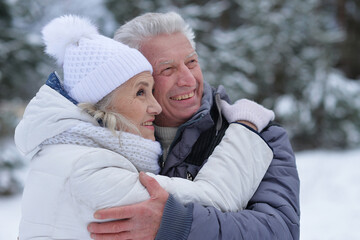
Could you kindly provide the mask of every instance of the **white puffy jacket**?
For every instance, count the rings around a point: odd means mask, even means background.
[[[73,127],[81,122],[89,122],[97,125],[96,121],[54,90],[45,84],[26,108],[23,119],[16,128],[15,141],[19,150],[31,159],[30,171],[25,186],[22,203],[22,216],[19,235],[20,239],[91,239],[87,229],[87,224],[97,220],[93,218],[93,213],[99,209],[140,202],[149,198],[147,191],[139,182],[137,169],[130,161],[121,155],[107,149],[68,144],[41,145],[45,140],[53,137]],[[256,134],[239,124],[231,124],[221,142],[193,182],[178,178],[170,178],[158,175],[152,175],[167,191],[184,203],[197,201],[205,205],[212,205],[224,211],[235,211],[244,208],[258,186],[268,167],[273,156],[272,152],[265,142]]]

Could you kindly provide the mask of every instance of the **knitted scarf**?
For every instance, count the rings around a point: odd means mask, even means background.
[[[160,170],[158,159],[162,152],[159,142],[146,139],[140,136],[125,132],[121,132],[117,131],[115,136],[110,130],[103,127],[95,126],[90,123],[81,123],[52,138],[45,140],[41,145],[64,144],[70,144],[107,149],[117,153],[123,156],[131,162],[139,171],[150,172],[158,174]]]

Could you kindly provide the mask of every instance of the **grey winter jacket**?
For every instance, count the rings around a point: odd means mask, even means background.
[[[259,134],[273,150],[274,158],[258,189],[250,201],[246,209],[238,212],[223,213],[213,207],[204,207],[196,203],[183,206],[170,195],[165,207],[161,224],[156,239],[178,239],[203,240],[220,239],[224,240],[237,239],[257,239],[261,240],[272,239],[299,239],[300,208],[299,203],[299,179],[293,151],[287,135],[283,128],[275,125],[270,125]],[[214,122],[209,112],[215,101],[215,97],[218,93],[220,98],[228,100],[224,89],[220,86],[216,91],[205,83],[201,108],[189,121],[180,126],[167,158],[161,173],[171,177],[176,176],[191,179],[195,177],[202,165],[189,163],[186,159],[200,134],[219,123]]]

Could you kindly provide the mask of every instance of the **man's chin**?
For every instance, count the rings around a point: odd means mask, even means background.
[[[154,123],[158,126],[169,127],[177,127],[189,120],[199,109],[200,105],[195,106],[194,104],[193,106],[181,107],[177,106],[173,106],[171,107],[173,111],[169,112],[168,111],[166,115],[163,107],[163,111],[160,115],[156,115]]]

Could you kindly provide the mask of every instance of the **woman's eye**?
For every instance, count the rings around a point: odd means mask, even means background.
[[[143,96],[145,93],[146,92],[142,89],[140,89],[136,94],[136,96]]]

